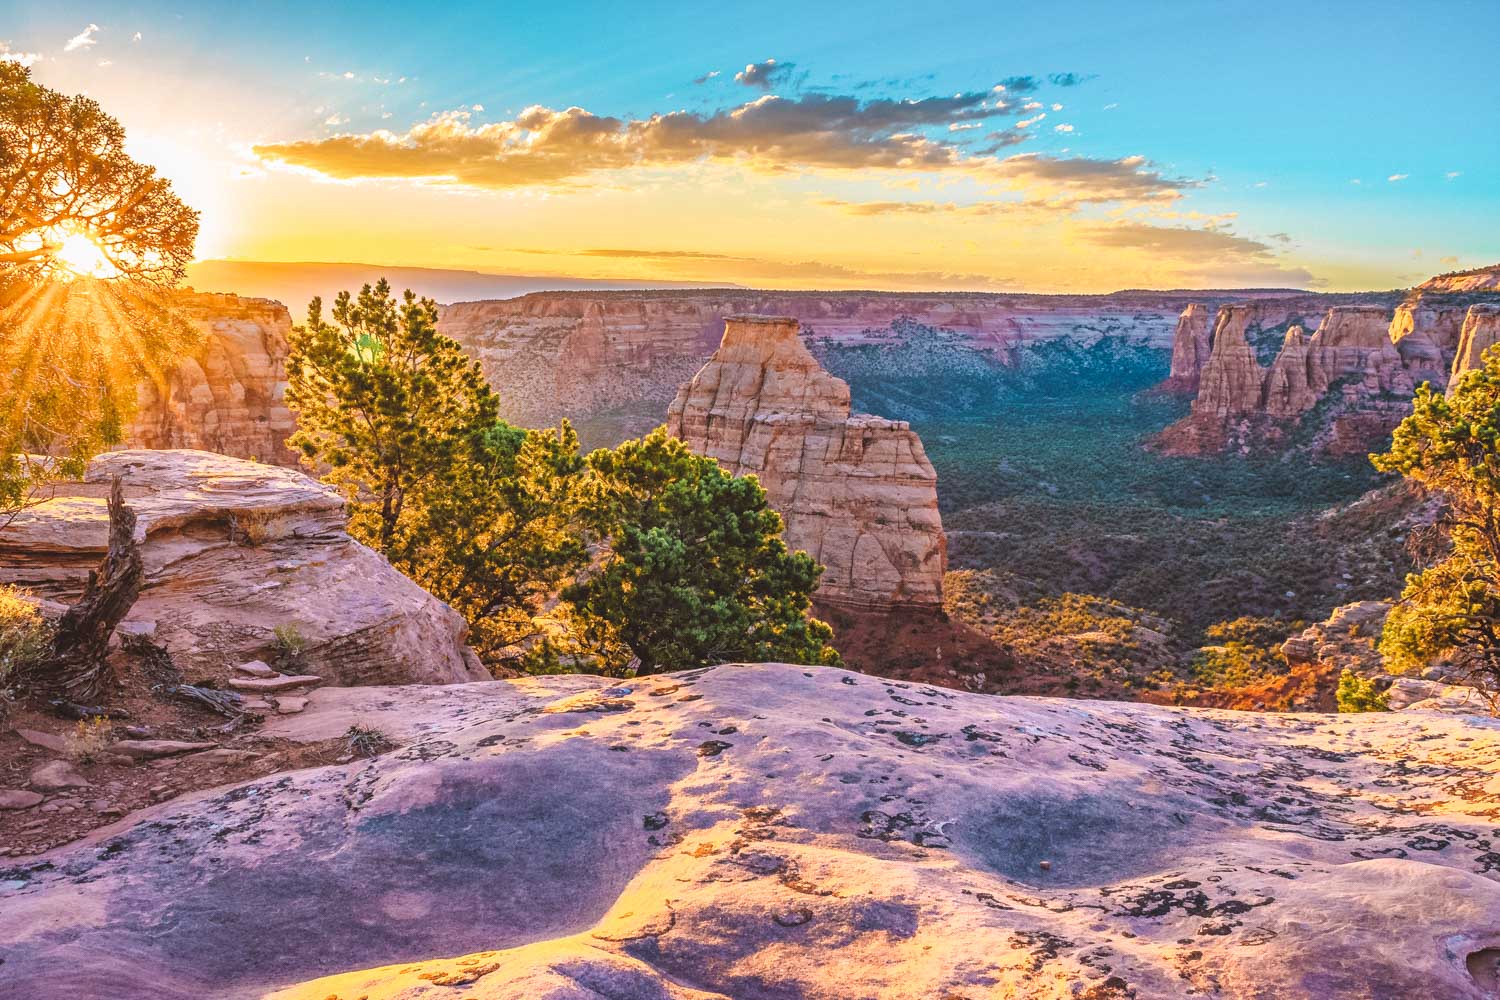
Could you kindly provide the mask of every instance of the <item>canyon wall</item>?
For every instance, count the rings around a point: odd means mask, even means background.
[[[297,466],[296,456],[285,446],[285,438],[295,429],[294,419],[284,402],[290,314],[280,303],[225,294],[183,293],[181,297],[183,311],[202,334],[201,340],[161,385],[143,385],[139,394],[137,415],[123,438],[127,448],[191,448],[286,466]]]
[[[1318,318],[1315,299],[1263,300],[1220,307],[1210,335],[1211,351],[1199,374],[1199,387],[1189,415],[1160,434],[1153,444],[1169,453],[1190,454],[1296,448],[1331,456],[1360,454],[1383,446],[1386,437],[1409,411],[1414,388],[1426,381],[1442,389],[1461,363],[1472,364],[1475,352],[1462,346],[1467,329],[1473,345],[1494,341],[1493,305],[1475,301],[1475,296],[1416,291],[1392,308],[1373,295],[1366,303],[1331,306]],[[1174,380],[1184,381],[1191,372],[1174,368]],[[1179,342],[1184,359],[1192,352]]]
[[[1473,306],[1468,311],[1462,327],[1452,366],[1452,378],[1456,379],[1481,365],[1484,352],[1500,342],[1500,303]]]
[[[719,290],[682,292],[537,293],[507,300],[459,303],[444,308],[439,328],[480,359],[507,418],[532,427],[619,409],[638,409],[643,431],[717,347],[726,316],[745,314],[783,315],[798,320],[807,339],[849,345],[900,343],[908,323],[953,332],[963,343],[999,365],[1011,364],[1018,348],[1064,339],[1088,346],[1104,337],[1124,337],[1164,350],[1172,346],[1177,314],[1193,300],[1219,301],[1231,293],[1125,292],[1096,296],[953,293],[830,293]]]
[[[1199,388],[1202,370],[1211,355],[1212,345],[1211,313],[1203,303],[1190,303],[1180,315],[1174,333],[1169,377],[1162,387],[1167,392],[1196,393]]]
[[[918,437],[906,423],[851,412],[848,385],[824,371],[802,343],[796,318],[729,317],[720,346],[700,372],[682,387],[668,410],[667,429],[699,453],[715,458],[732,474],[755,474],[785,521],[785,537],[790,548],[806,551],[826,567],[817,595],[821,602],[865,610],[919,607],[940,608],[947,549],[937,505],[936,476]]]

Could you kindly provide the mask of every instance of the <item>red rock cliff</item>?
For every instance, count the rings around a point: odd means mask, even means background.
[[[697,452],[715,458],[733,474],[757,474],[772,505],[783,515],[788,546],[808,552],[826,567],[817,596],[826,603],[871,610],[941,606],[946,543],[937,506],[936,475],[916,434],[903,422],[850,413],[849,386],[822,369],[799,338],[799,323],[793,318],[735,317],[726,320],[722,343],[700,372],[682,387],[669,409],[667,428]]]
[[[182,360],[163,385],[141,387],[136,418],[124,437],[126,446],[151,449],[190,448],[285,466],[297,466],[297,458],[285,445],[285,439],[294,429],[294,417],[284,404],[285,368],[291,322],[287,309],[279,303],[224,294],[201,294],[183,293],[183,309],[204,335],[193,352]]]

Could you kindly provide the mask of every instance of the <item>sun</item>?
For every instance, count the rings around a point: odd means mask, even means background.
[[[52,252],[51,257],[60,277],[67,279],[85,277],[102,279],[117,276],[119,271],[97,242],[81,231],[72,230],[58,232],[55,237],[56,248]]]

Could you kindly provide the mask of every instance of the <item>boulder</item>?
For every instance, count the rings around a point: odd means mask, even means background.
[[[16,789],[0,789],[0,810],[12,811],[28,809],[40,804],[44,801],[44,796],[38,792]]]
[[[851,413],[849,386],[823,370],[801,341],[796,319],[747,316],[727,319],[721,345],[700,372],[680,390],[668,411],[667,428],[696,452],[714,458],[731,474],[756,474],[771,504],[784,518],[787,545],[807,552],[826,567],[816,595],[824,603],[871,610],[941,607],[947,545],[937,504],[936,475],[919,438],[906,422]]]
[[[1426,713],[1264,715],[1123,703],[984,696],[898,683],[828,668],[767,664],[730,666],[630,681],[561,676],[447,686],[324,688],[302,714],[271,717],[265,735],[301,743],[338,737],[356,720],[402,744],[401,752],[260,778],[159,804],[45,856],[9,860],[0,917],[6,987],[33,1000],[105,995],[118,1000],[397,998],[869,998],[986,997],[1268,1000],[1381,996],[1483,1000],[1493,994],[1493,953],[1500,916],[1491,797],[1500,732],[1484,720]],[[626,705],[607,712],[545,711],[580,694]]]
[[[63,760],[53,760],[37,766],[30,772],[29,783],[32,788],[42,792],[55,791],[88,787],[90,782],[79,773],[70,762]]]
[[[467,627],[459,615],[392,568],[383,557],[351,539],[344,529],[344,501],[335,491],[295,471],[198,451],[114,451],[93,460],[83,483],[59,484],[55,497],[20,514],[0,538],[0,582],[25,588],[44,601],[67,602],[76,598],[107,545],[105,495],[110,477],[120,476],[135,514],[147,580],[130,618],[154,621],[156,637],[184,669],[229,672],[233,666],[270,655],[277,643],[277,628],[295,628],[302,645],[300,667],[331,684],[450,683],[488,676],[464,643]]]

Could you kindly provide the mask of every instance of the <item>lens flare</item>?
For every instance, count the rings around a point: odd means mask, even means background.
[[[81,231],[63,231],[57,233],[52,241],[56,248],[52,252],[52,259],[56,266],[59,277],[68,278],[85,277],[102,279],[118,276],[118,270],[98,243]]]

